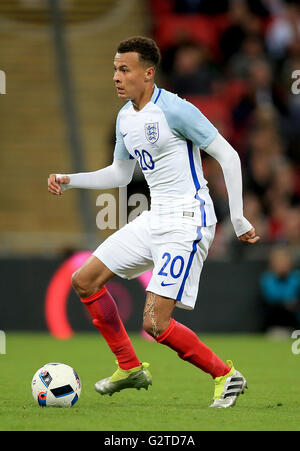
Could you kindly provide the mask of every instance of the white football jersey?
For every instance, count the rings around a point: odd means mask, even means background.
[[[217,130],[205,116],[191,103],[170,92],[155,86],[153,95],[150,102],[140,111],[136,111],[130,100],[119,112],[116,125],[116,142],[114,154],[114,159],[137,159],[150,189],[151,203],[151,211],[161,216],[190,217],[195,225],[204,226],[210,226],[217,222],[212,200],[203,174],[200,149],[205,149],[217,135]]]

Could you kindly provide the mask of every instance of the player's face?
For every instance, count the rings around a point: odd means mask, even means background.
[[[138,53],[134,52],[127,52],[129,53],[116,54],[114,61],[114,75],[113,80],[117,90],[118,97],[128,100],[135,100],[141,96],[145,89],[145,83],[148,76],[148,69],[140,62]]]

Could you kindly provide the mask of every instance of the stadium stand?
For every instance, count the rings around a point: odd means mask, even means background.
[[[1,162],[2,174],[0,181],[0,248],[2,253],[54,253],[61,247],[80,248],[84,246],[81,213],[78,208],[76,192],[68,192],[68,199],[51,198],[47,191],[47,177],[50,172],[72,172],[71,153],[68,141],[66,122],[62,104],[62,94],[59,79],[49,12],[43,9],[47,3],[42,1],[11,0],[0,2],[0,16],[1,68],[7,74],[7,94],[0,97],[0,109]],[[121,5],[115,0],[98,1],[94,0],[83,1],[59,2],[65,6],[64,12],[70,67],[74,89],[74,96],[80,123],[80,134],[84,149],[85,170],[94,170],[111,163],[113,146],[110,140],[116,114],[122,105],[115,95],[112,80],[112,60],[117,42],[127,36],[144,32],[144,8],[142,2],[131,0]],[[95,219],[97,213],[96,198],[99,193],[89,192]],[[102,236],[98,230],[98,239]]]

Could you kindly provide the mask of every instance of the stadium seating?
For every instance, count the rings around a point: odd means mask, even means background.
[[[196,43],[204,44],[211,52],[215,57],[219,57],[219,47],[218,43],[220,34],[227,25],[227,21],[226,16],[222,15],[213,17],[197,14],[191,15],[171,14],[165,14],[156,18],[153,33],[154,31],[154,37],[163,52],[167,48],[177,43],[179,37],[184,36],[189,38]]]

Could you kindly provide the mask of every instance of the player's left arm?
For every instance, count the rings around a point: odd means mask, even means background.
[[[244,217],[243,210],[242,183],[242,175],[240,159],[238,154],[228,142],[221,134],[217,133],[216,137],[213,140],[204,150],[210,155],[218,161],[222,169],[228,194],[230,213],[232,223],[236,234],[239,240],[253,244],[259,241],[260,237],[256,235],[255,229],[251,223]]]
[[[242,183],[242,177],[240,160],[238,154],[226,140],[219,134],[217,129],[213,125],[194,105],[187,101],[176,96],[172,96],[173,101],[163,106],[168,122],[174,134],[181,138],[190,140],[217,160],[221,166],[223,172],[228,195],[231,220],[236,234],[239,240],[254,244],[259,240],[254,228],[243,214]]]

